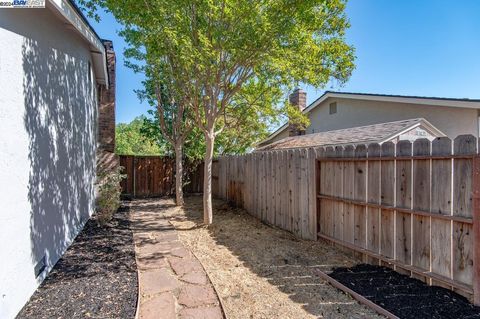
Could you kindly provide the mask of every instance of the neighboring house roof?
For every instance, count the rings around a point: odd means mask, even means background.
[[[446,136],[426,120],[422,118],[411,119],[351,128],[323,132],[297,136],[288,137],[259,148],[255,151],[263,151],[285,149],[326,146],[335,145],[357,144],[378,143],[383,143],[391,140],[413,129],[420,127],[435,137]]]
[[[307,114],[314,109],[328,98],[342,98],[374,101],[391,102],[429,105],[450,107],[467,108],[480,109],[480,99],[456,98],[428,97],[415,96],[393,95],[380,94],[360,93],[347,92],[325,91],[326,92],[304,109],[302,113]],[[288,128],[288,123],[286,123],[272,133],[268,138],[260,143],[260,145],[264,144]]]
[[[89,45],[92,56],[92,65],[95,72],[97,83],[106,85],[108,89],[109,84],[107,67],[106,50],[103,44],[103,40],[98,35],[73,0],[46,0],[46,7],[50,9],[61,19],[65,22],[66,27],[71,29],[78,33]]]

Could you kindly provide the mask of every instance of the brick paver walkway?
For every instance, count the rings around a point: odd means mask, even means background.
[[[219,319],[224,318],[217,295],[201,264],[182,244],[178,239],[176,231],[168,221],[162,217],[161,207],[155,207],[154,202],[140,201],[135,201],[130,205],[137,264],[139,275],[139,301],[138,318],[143,319],[198,318]]]

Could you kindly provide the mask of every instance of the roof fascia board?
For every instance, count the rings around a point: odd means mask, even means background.
[[[390,96],[359,94],[330,92],[326,92],[302,111],[305,115],[329,98],[338,98],[362,100],[392,102],[411,104],[415,104],[450,107],[476,109],[480,109],[480,101],[466,101],[450,99],[416,98],[418,97],[400,97]],[[284,124],[267,138],[262,142],[267,142],[282,132],[289,125]]]
[[[402,103],[409,104],[415,104],[435,106],[452,107],[474,109],[480,109],[480,101],[470,101],[450,99],[440,99],[428,98],[410,97],[388,96],[370,94],[359,94],[335,92],[326,92],[303,110],[302,113],[307,114],[329,98],[337,98],[361,100]],[[284,124],[267,138],[261,143],[267,142],[285,130],[289,125]]]
[[[389,141],[411,130],[421,126],[427,130],[431,133],[435,135],[446,136],[446,135],[426,120],[422,119],[421,121],[410,126],[409,126],[402,130],[393,134],[382,141],[379,143],[381,144]]]
[[[286,123],[279,128],[266,139],[261,142],[262,143],[270,141],[272,139],[281,133],[288,127],[288,123]]]
[[[409,97],[375,95],[347,93],[344,94],[340,93],[330,93],[325,94],[325,98],[331,97],[332,98],[340,98],[362,100],[372,101],[391,102],[410,104],[415,104],[435,106],[452,107],[461,108],[480,109],[480,102],[471,100],[472,101],[441,98],[437,99],[433,98]]]
[[[328,98],[327,95],[332,93],[325,93],[312,103],[303,110],[302,109],[302,113],[306,114],[309,112]],[[268,142],[269,141],[285,130],[288,126],[288,122],[282,126],[269,136],[266,140],[262,141],[262,143]]]
[[[108,80],[108,75],[106,61],[106,51],[104,45],[88,24],[84,20],[77,10],[68,0],[48,0],[49,7],[53,9],[58,14],[70,24],[77,33],[91,45],[92,61],[95,65],[95,70],[101,72],[96,72],[96,77],[99,84],[109,85]],[[99,55],[100,53],[102,57],[102,65],[98,65],[100,60],[93,55]]]

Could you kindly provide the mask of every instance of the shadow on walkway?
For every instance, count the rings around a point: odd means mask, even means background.
[[[224,318],[218,297],[202,265],[197,259],[178,239],[177,232],[167,218],[169,215],[165,212],[176,211],[175,206],[161,200],[137,200],[130,202],[132,226],[135,245],[135,252],[139,276],[139,289],[140,293],[138,315],[138,319],[155,319],[160,317],[165,319],[186,318],[199,318],[220,319]]]
[[[232,208],[221,201],[214,200],[213,225],[208,227],[208,233],[217,245],[210,250],[218,250],[223,246],[241,262],[241,266],[248,269],[288,296],[291,301],[300,305],[309,314],[313,317],[340,318],[374,318],[380,316],[355,302],[348,296],[327,284],[318,275],[318,270],[328,270],[333,267],[353,265],[354,261],[338,250],[324,243],[300,240],[288,232],[265,225],[258,220],[247,214],[244,210]],[[198,227],[202,222],[202,198],[198,196],[186,197],[186,203],[183,211],[167,212],[164,216],[178,221],[177,231],[190,231]],[[253,318],[278,316],[277,307],[282,307],[273,296],[264,295],[258,297],[266,303],[262,313],[250,314]],[[240,285],[244,285],[241,278],[232,273],[240,265],[230,264],[220,265],[224,260],[215,261],[214,269],[208,270],[214,274],[220,271],[225,271],[231,280],[238,280]],[[238,299],[238,292],[231,291],[228,296],[221,294],[223,299],[230,299],[236,307],[245,307]],[[220,291],[223,289],[217,286]]]

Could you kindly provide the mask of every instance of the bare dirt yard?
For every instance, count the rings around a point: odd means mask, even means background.
[[[334,288],[318,277],[318,270],[329,270],[334,267],[355,265],[355,261],[337,249],[325,243],[299,240],[288,232],[265,225],[241,209],[231,208],[222,201],[214,201],[214,224],[207,228],[202,226],[202,198],[198,196],[187,197],[184,209],[174,207],[172,199],[146,200],[144,204],[153,210],[159,206],[158,212],[175,226],[183,244],[193,252],[204,266],[222,301],[228,318],[382,318],[378,314],[358,303],[349,296]]]

